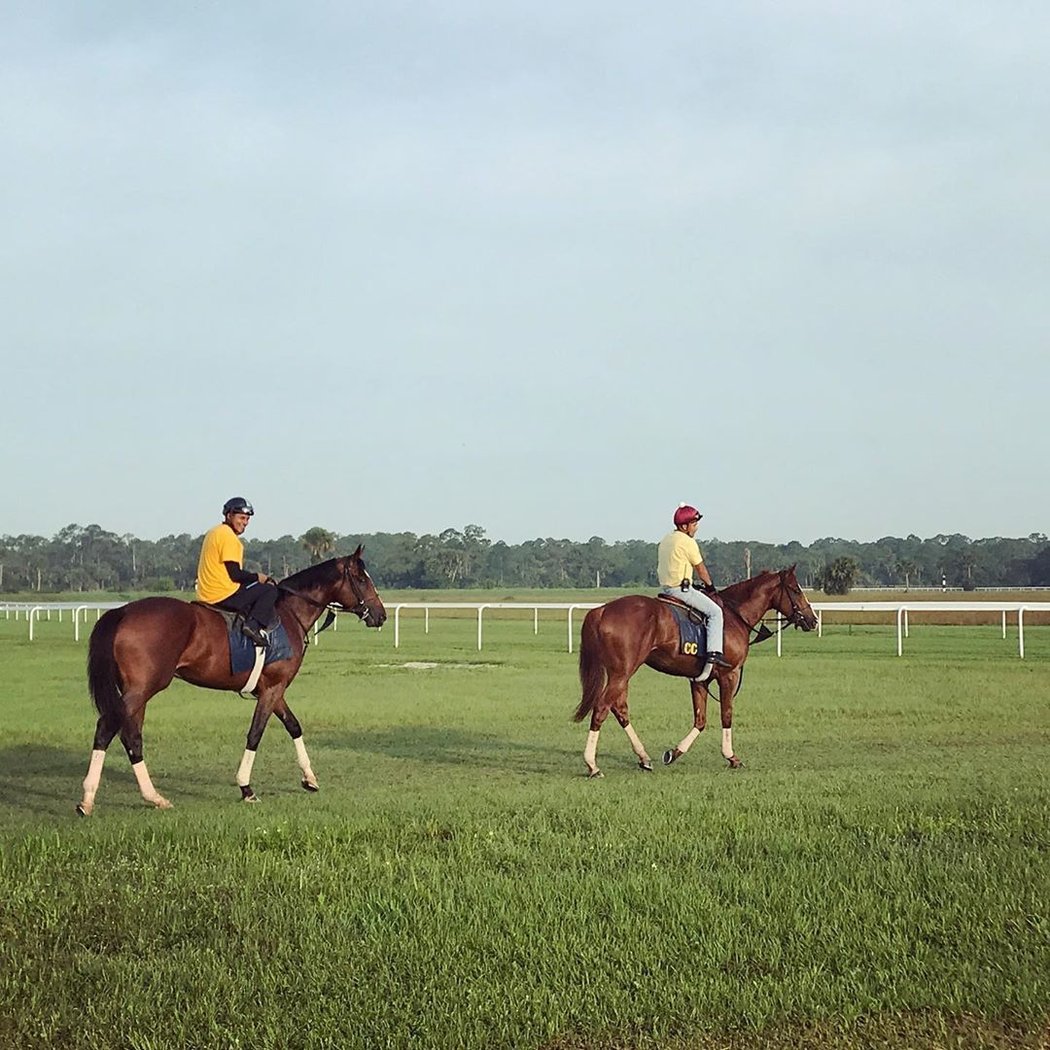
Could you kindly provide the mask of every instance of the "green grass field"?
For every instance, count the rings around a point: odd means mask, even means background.
[[[569,721],[578,698],[575,657],[566,653],[565,614],[545,616],[534,635],[531,612],[486,618],[484,651],[477,652],[473,615],[406,619],[397,651],[392,636],[345,621],[312,649],[288,696],[303,726],[322,793],[301,792],[292,746],[276,720],[265,734],[252,780],[263,802],[244,806],[233,781],[252,707],[248,700],[176,684],[149,703],[145,755],[156,785],[176,806],[166,813],[143,806],[120,746],[112,747],[92,819],[75,818],[95,720],[84,686],[85,643],[74,644],[70,623],[42,622],[31,645],[22,622],[0,620],[0,886],[0,1046],[24,1048],[179,1048],[506,1047],[587,1048],[856,1047],[1046,1047],[1050,1004],[1050,628],[1026,630],[1026,660],[997,628],[916,625],[899,659],[892,626],[828,625],[823,638],[789,633],[780,660],[771,641],[752,652],[737,706],[734,742],[746,768],[729,772],[719,754],[718,719],[680,763],[643,775],[612,718],[601,736],[602,781],[583,777],[584,726]],[[632,683],[632,721],[654,757],[683,736],[690,723],[687,685],[643,668]]]

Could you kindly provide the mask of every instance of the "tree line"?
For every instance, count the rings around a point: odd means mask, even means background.
[[[656,542],[647,540],[607,541],[597,535],[584,542],[547,537],[514,544],[490,539],[483,528],[473,524],[435,534],[394,533],[340,534],[318,526],[297,537],[286,535],[276,539],[245,538],[246,567],[280,578],[364,543],[368,566],[378,586],[393,589],[607,587],[655,587]],[[795,564],[803,587],[841,593],[862,586],[978,588],[1050,585],[1050,545],[1045,534],[1034,533],[1022,538],[971,539],[962,535],[886,537],[870,543],[828,537],[809,544],[706,540],[700,544],[717,586],[721,586],[766,569]],[[151,541],[105,530],[98,525],[69,524],[50,539],[33,535],[0,536],[0,592],[181,591],[192,590],[202,535],[178,534]]]

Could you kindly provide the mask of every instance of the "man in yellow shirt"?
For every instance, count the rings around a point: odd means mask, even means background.
[[[694,507],[683,504],[676,511],[673,518],[675,529],[661,540],[658,551],[658,577],[663,593],[672,594],[686,604],[702,613],[707,618],[707,636],[708,650],[704,660],[725,668],[732,666],[723,656],[723,610],[703,589],[694,588],[692,581],[694,570],[700,578],[702,587],[712,591],[714,587],[695,538],[701,515]]]
[[[254,513],[252,505],[241,496],[227,501],[223,508],[223,521],[204,535],[198,564],[196,590],[198,601],[222,609],[241,613],[244,618],[243,633],[257,645],[265,647],[268,643],[267,630],[275,620],[274,606],[279,594],[275,582],[265,575],[243,570],[244,548],[240,538]]]

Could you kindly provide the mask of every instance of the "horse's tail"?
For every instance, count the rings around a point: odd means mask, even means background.
[[[573,717],[574,722],[579,722],[592,712],[604,692],[607,682],[607,675],[605,666],[600,656],[600,641],[598,629],[603,610],[601,606],[588,612],[582,625],[579,658],[579,674],[582,690],[582,697]]]
[[[115,635],[125,615],[124,607],[107,611],[100,619],[91,632],[88,650],[87,672],[89,691],[99,714],[109,729],[119,729],[122,719],[122,692],[123,686],[114,653],[114,643]]]

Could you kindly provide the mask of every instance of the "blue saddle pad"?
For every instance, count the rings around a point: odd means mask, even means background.
[[[241,632],[239,625],[235,626],[230,625],[228,629],[231,661],[231,673],[235,675],[245,673],[251,670],[255,662],[255,644]],[[269,629],[268,634],[269,639],[264,656],[264,666],[276,661],[289,658],[293,655],[284,623],[280,621],[277,626]]]
[[[689,610],[671,602],[665,602],[674,614],[678,626],[679,636],[679,653],[696,656],[702,660],[707,653],[706,640],[706,627],[694,621],[689,614]]]

